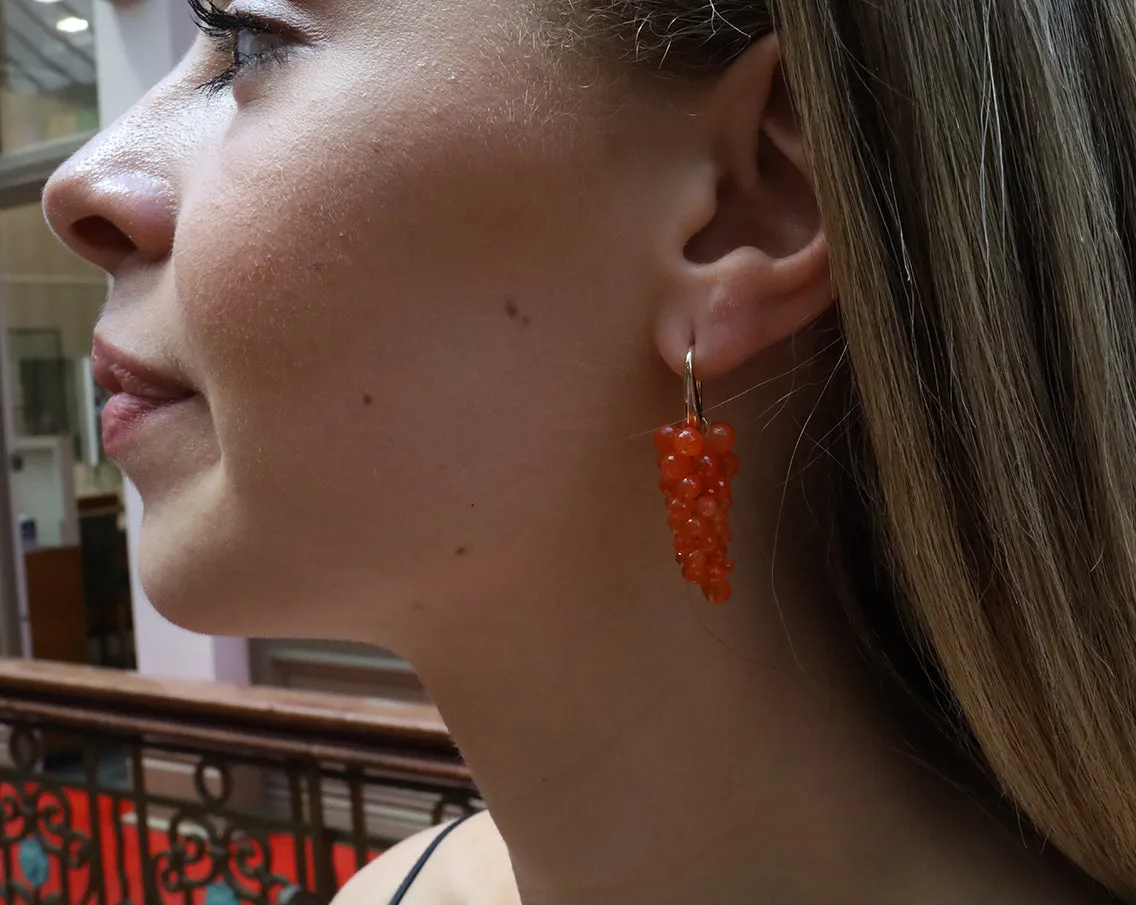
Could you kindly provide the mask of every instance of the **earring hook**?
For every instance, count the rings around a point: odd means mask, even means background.
[[[703,410],[701,381],[696,379],[694,373],[694,349],[692,345],[688,350],[685,362],[685,394],[686,424],[697,423],[700,429],[705,429],[707,425]]]

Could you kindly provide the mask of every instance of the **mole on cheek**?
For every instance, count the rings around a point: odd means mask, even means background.
[[[372,395],[368,393],[364,393],[362,398],[364,406],[368,406],[372,405],[374,400]]]
[[[468,554],[468,548],[464,546],[461,546],[456,549],[455,554],[456,557],[462,557]]]
[[[505,312],[508,318],[515,321],[519,319],[522,325],[527,327],[531,324],[531,320],[529,316],[521,313],[515,301],[509,298],[505,304]]]

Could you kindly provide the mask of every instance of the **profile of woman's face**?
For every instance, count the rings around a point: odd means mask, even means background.
[[[561,544],[578,544],[584,569],[602,569],[604,550],[633,543],[618,515],[655,490],[648,430],[681,415],[681,385],[658,360],[650,333],[666,269],[658,263],[680,240],[665,215],[669,163],[681,154],[682,112],[649,90],[598,77],[579,57],[545,42],[528,4],[479,0],[234,0],[227,12],[261,22],[275,35],[242,30],[234,43],[242,67],[231,83],[200,88],[230,67],[235,50],[203,35],[177,70],[56,174],[46,192],[45,207],[56,233],[113,274],[113,289],[97,331],[100,355],[141,365],[194,394],[131,422],[115,436],[113,453],[144,499],[139,568],[149,596],[170,619],[203,632],[350,637],[365,628],[396,635],[419,612],[453,612],[473,601],[520,596]]]

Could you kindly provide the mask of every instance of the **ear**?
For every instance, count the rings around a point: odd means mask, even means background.
[[[676,373],[682,374],[687,350],[694,345],[696,374],[708,380],[726,373],[814,321],[833,303],[828,252],[797,117],[782,72],[780,46],[775,34],[754,45],[698,97],[695,119],[702,161],[688,171],[692,184],[682,233],[686,244],[675,258],[674,280],[659,316],[656,338],[661,354]]]

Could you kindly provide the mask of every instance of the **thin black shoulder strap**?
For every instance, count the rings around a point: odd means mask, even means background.
[[[440,833],[435,838],[419,858],[396,892],[389,905],[400,905],[408,891],[423,869],[426,863],[446,837],[474,814],[468,814],[453,822]]]

